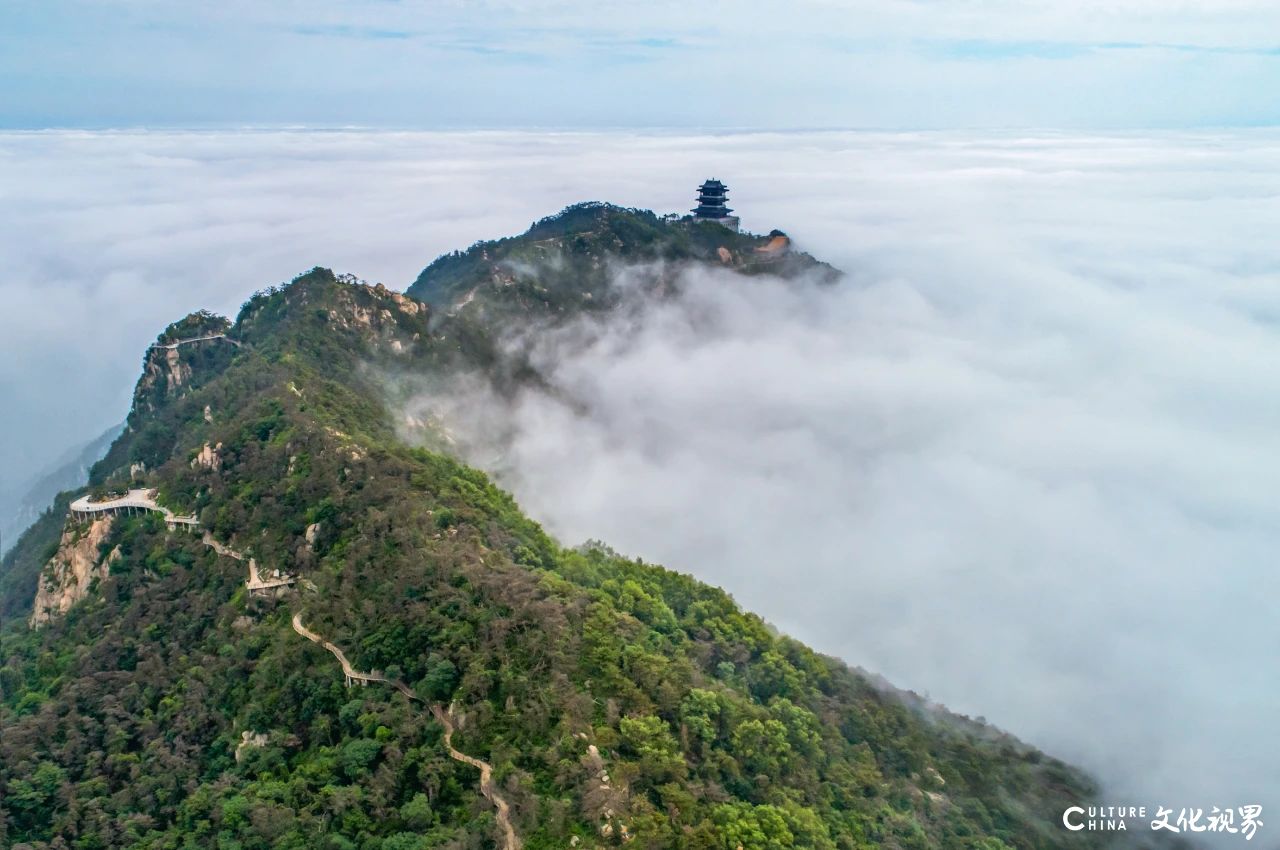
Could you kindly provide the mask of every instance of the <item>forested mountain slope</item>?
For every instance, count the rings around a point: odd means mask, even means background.
[[[585,292],[608,303],[607,280],[567,275],[525,287],[495,284],[490,264],[461,255],[437,262],[414,288],[438,306],[317,270],[250,299],[234,322],[197,313],[168,328],[147,356],[126,431],[92,472],[93,493],[151,487],[161,505],[200,518],[200,534],[168,529],[159,513],[117,517],[97,550],[104,571],[66,614],[35,630],[25,624],[38,573],[59,544],[60,523],[38,524],[3,562],[5,622],[0,671],[0,846],[48,848],[480,848],[506,845],[493,803],[480,794],[480,772],[446,750],[441,719],[452,719],[452,747],[493,767],[492,786],[522,847],[773,848],[1093,846],[1099,837],[1064,833],[1058,821],[1065,806],[1095,798],[1087,777],[996,730],[943,712],[775,633],[719,589],[596,546],[573,550],[551,539],[480,471],[400,441],[377,376],[389,369],[425,373],[493,365],[497,321],[537,302],[575,310]],[[663,262],[713,262],[729,268],[754,244],[724,230],[661,249]],[[557,223],[576,263],[617,261],[597,240],[599,207],[589,217]],[[417,699],[381,682],[347,689],[336,655],[294,629],[294,619],[341,650],[354,668],[404,683]],[[250,596],[244,564],[221,547],[301,578],[286,589]],[[665,234],[684,225],[608,208],[609,228],[648,227]],[[826,267],[800,255],[772,268],[831,281]],[[478,285],[492,286],[469,301],[491,307],[478,316],[457,307]],[[699,239],[729,244],[730,261],[703,253]],[[226,336],[167,348],[179,339]]]

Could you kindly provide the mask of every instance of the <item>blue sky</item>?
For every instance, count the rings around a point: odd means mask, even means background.
[[[421,128],[565,127],[782,128],[849,127],[896,128],[1001,127],[1128,128],[1276,125],[1280,120],[1280,5],[1268,0],[1083,0],[1067,3],[1038,0],[721,0],[630,3],[536,0],[369,0],[255,3],[167,3],[150,0],[0,0],[0,126],[10,128],[83,127],[357,126]]]

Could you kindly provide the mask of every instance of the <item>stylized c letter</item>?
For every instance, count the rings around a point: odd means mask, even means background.
[[[1063,824],[1068,830],[1075,831],[1079,831],[1084,828],[1084,824],[1080,823],[1073,825],[1069,818],[1072,813],[1084,814],[1084,809],[1080,807],[1076,806],[1067,808],[1064,812],[1062,818]]]

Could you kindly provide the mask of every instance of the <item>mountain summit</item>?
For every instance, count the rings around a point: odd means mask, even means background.
[[[603,203],[589,202],[571,206],[557,214],[540,220],[519,236],[477,243],[466,250],[443,255],[425,268],[406,293],[438,308],[457,307],[475,298],[518,302],[524,310],[562,311],[570,308],[605,309],[613,304],[609,285],[616,267],[658,262],[673,272],[688,263],[728,269],[745,275],[774,274],[791,278],[807,272],[828,283],[839,276],[834,268],[794,249],[781,230],[762,236],[729,229],[711,220],[657,215],[649,211],[623,208]]]
[[[481,243],[432,262],[405,295],[319,269],[251,297],[234,321],[198,312],[170,326],[147,352],[125,432],[93,468],[87,491],[66,495],[3,562],[4,643],[0,671],[0,845],[39,848],[505,848],[636,847],[698,850],[1091,846],[1102,839],[1061,831],[1060,812],[1096,793],[1086,776],[995,729],[958,716],[778,634],[719,589],[595,544],[571,549],[552,539],[483,473],[450,456],[405,444],[380,380],[389,371],[440,377],[461,369],[519,380],[499,342],[509,321],[544,322],[621,305],[616,270],[641,267],[641,297],[661,297],[687,267],[715,270],[738,286],[766,273],[814,286],[833,285],[837,272],[794,248],[781,232],[762,237],[600,204],[583,204],[541,221],[520,237]]]

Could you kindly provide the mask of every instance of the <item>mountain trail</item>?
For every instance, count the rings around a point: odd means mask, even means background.
[[[452,738],[454,727],[449,713],[438,702],[430,705],[433,713],[444,729],[444,741],[449,754],[456,760],[480,769],[480,787],[482,795],[494,805],[497,811],[496,819],[504,834],[504,850],[520,850],[521,843],[510,821],[510,811],[508,803],[494,791],[492,780],[492,766],[486,762],[463,753],[452,746]]]
[[[503,850],[520,850],[522,845],[510,821],[510,806],[493,788],[492,767],[489,763],[461,752],[452,746],[454,727],[450,714],[439,703],[432,703],[429,708],[444,728],[444,742],[449,755],[455,760],[477,768],[480,772],[480,789],[483,796],[493,804],[496,810],[496,819],[503,832],[504,839]],[[292,626],[295,632],[329,651],[338,659],[348,683],[380,682],[392,686],[412,701],[423,702],[421,698],[402,681],[386,677],[377,671],[363,672],[356,670],[340,648],[304,626],[301,617],[301,613],[294,613],[292,620]]]

